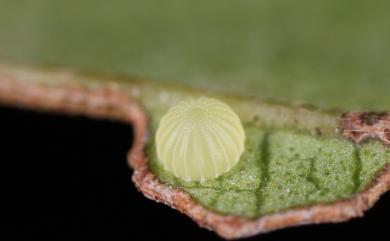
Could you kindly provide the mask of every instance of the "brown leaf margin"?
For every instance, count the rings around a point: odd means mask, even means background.
[[[118,85],[112,84],[90,87],[84,87],[71,82],[55,86],[25,82],[0,74],[0,103],[6,105],[45,111],[82,115],[99,118],[113,119],[130,124],[134,127],[134,140],[132,148],[128,153],[128,163],[134,170],[132,179],[138,189],[147,197],[158,202],[161,202],[187,215],[202,227],[212,230],[225,239],[237,239],[288,227],[310,224],[337,222],[345,221],[355,217],[363,216],[364,211],[372,207],[382,194],[390,189],[390,165],[386,165],[385,169],[374,180],[370,187],[348,199],[326,204],[320,204],[287,210],[253,219],[229,215],[224,215],[208,210],[199,204],[187,193],[179,189],[160,182],[154,174],[148,169],[148,160],[143,151],[148,138],[147,117],[141,107],[127,94],[120,91]],[[341,133],[346,134],[351,127],[346,120],[352,118],[351,114],[347,114],[339,120]],[[345,136],[353,140],[350,135]]]

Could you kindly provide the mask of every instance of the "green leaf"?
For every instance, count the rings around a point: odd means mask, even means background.
[[[390,109],[390,67],[390,51],[388,45],[390,41],[389,15],[390,2],[385,0],[360,1],[350,0],[314,0],[278,1],[273,0],[251,1],[200,0],[183,2],[178,0],[152,1],[112,1],[108,4],[102,2],[70,0],[64,1],[39,0],[33,1],[0,0],[0,57],[35,64],[39,63],[110,72],[144,76],[167,83],[184,83],[192,86],[232,92],[247,95],[254,95],[281,99],[303,101],[327,108],[386,110]]]
[[[28,88],[46,87],[48,95],[51,89],[73,88],[79,86],[92,93],[96,88],[112,87],[127,95],[131,96],[142,105],[149,118],[150,137],[146,149],[149,166],[161,181],[169,185],[187,191],[203,206],[223,214],[232,214],[251,218],[293,208],[322,203],[328,203],[349,198],[369,186],[381,170],[390,163],[390,149],[378,141],[373,140],[357,145],[343,138],[338,129],[341,113],[337,112],[325,112],[316,109],[270,102],[254,98],[235,96],[214,92],[152,82],[135,78],[92,75],[84,75],[64,70],[56,71],[17,67],[0,63],[0,88],[7,80],[10,85],[24,84]],[[177,178],[162,168],[157,160],[154,136],[158,124],[163,114],[172,106],[185,98],[206,96],[218,98],[230,105],[237,113],[243,123],[246,134],[245,150],[238,164],[230,171],[215,179],[202,182],[196,181],[187,182]],[[4,90],[0,94],[4,101],[12,102],[12,96],[7,98],[7,94]],[[31,96],[31,100],[37,97]]]

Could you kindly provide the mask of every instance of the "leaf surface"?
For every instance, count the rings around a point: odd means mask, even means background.
[[[178,83],[247,95],[254,95],[279,99],[303,101],[327,108],[341,108],[349,110],[390,110],[390,67],[390,51],[387,45],[390,41],[389,14],[390,2],[385,0],[362,1],[346,0],[341,3],[337,0],[299,0],[291,2],[270,0],[258,1],[242,1],[202,0],[186,2],[176,0],[156,1],[110,1],[110,5],[104,2],[68,0],[59,2],[50,0],[22,1],[0,0],[0,56],[4,59],[33,63],[52,64],[74,68],[144,76],[167,83]]]
[[[0,67],[0,88],[6,79],[24,84],[29,88],[44,87],[56,89],[66,88],[71,89],[81,85],[87,91],[92,91],[97,88],[113,88],[133,98],[143,107],[149,118],[149,137],[146,152],[150,168],[162,182],[190,193],[202,206],[222,214],[230,214],[252,218],[293,208],[322,203],[329,203],[349,198],[368,187],[377,176],[390,162],[390,149],[378,140],[372,140],[356,145],[342,136],[338,129],[341,115],[339,112],[326,112],[304,107],[264,101],[257,98],[250,98],[172,85],[162,84],[134,78],[77,74],[69,71],[55,71],[16,67],[2,63]],[[195,181],[189,182],[176,178],[160,166],[156,156],[156,149],[153,142],[156,128],[162,115],[173,105],[186,98],[204,96],[219,98],[229,104],[239,116],[243,123],[246,134],[245,150],[238,164],[230,171],[218,178],[203,182]]]

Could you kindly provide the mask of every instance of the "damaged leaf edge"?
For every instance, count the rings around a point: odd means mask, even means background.
[[[134,170],[132,179],[136,186],[146,197],[165,204],[187,215],[201,226],[213,230],[219,235],[227,239],[242,238],[283,228],[308,224],[346,221],[354,217],[362,216],[365,211],[374,205],[381,195],[390,189],[390,164],[386,165],[384,169],[379,173],[368,188],[355,194],[351,198],[326,204],[316,204],[309,206],[287,210],[263,216],[253,219],[230,215],[223,215],[209,210],[200,205],[186,192],[163,183],[151,172],[148,166],[148,160],[144,150],[148,137],[147,116],[140,106],[126,93],[109,86],[98,86],[94,88],[88,88],[79,84],[51,86],[31,82],[27,83],[17,79],[0,73],[0,103],[7,105],[44,111],[86,115],[92,117],[114,119],[134,125],[134,143],[128,154],[128,163]],[[339,129],[341,134],[355,143],[359,143],[368,138],[376,138],[389,146],[389,113],[379,114],[363,112],[348,112],[341,117]],[[356,131],[365,135],[357,135]]]

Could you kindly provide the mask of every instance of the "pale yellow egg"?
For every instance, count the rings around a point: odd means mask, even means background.
[[[180,102],[178,105],[171,107],[161,120],[156,135],[155,140],[158,158],[166,170],[172,172],[175,176],[183,179],[187,181],[202,181],[215,178],[228,171],[237,164],[244,149],[245,135],[241,122],[237,114],[226,104],[214,98],[201,97],[198,99],[192,99]]]

